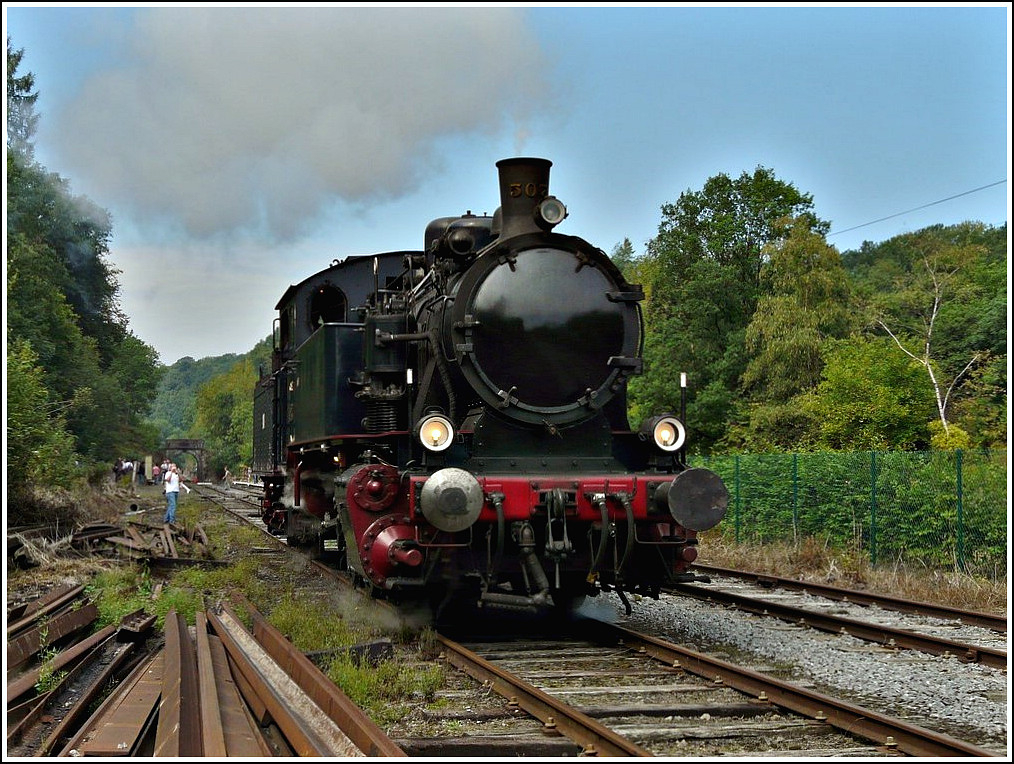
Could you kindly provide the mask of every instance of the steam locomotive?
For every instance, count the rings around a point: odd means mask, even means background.
[[[288,288],[278,302],[270,373],[263,373],[254,391],[254,471],[263,486],[263,521],[290,544],[331,560],[377,596],[395,600],[422,599],[440,609],[451,606],[539,613],[566,609],[603,591],[615,591],[630,612],[628,593],[655,598],[664,584],[693,579],[699,532],[714,527],[725,514],[729,493],[716,473],[686,464],[687,432],[682,413],[663,411],[631,428],[627,416],[627,381],[642,370],[642,288],[630,283],[604,252],[581,238],[552,232],[569,214],[561,201],[549,193],[550,160],[512,157],[498,162],[500,206],[492,216],[472,214],[434,219],[425,229],[424,249],[348,257]]]

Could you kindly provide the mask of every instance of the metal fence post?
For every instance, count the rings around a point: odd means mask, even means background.
[[[871,497],[870,538],[870,548],[871,564],[875,566],[877,563],[877,546],[876,509],[877,505],[876,494],[876,481],[877,477],[876,466],[876,452],[871,450],[870,455]]]
[[[735,504],[735,537],[736,543],[740,543],[740,499],[741,495],[740,484],[740,458],[737,454],[734,459],[735,469],[735,495],[736,499]]]
[[[792,477],[793,499],[792,511],[793,537],[794,542],[798,542],[798,454],[793,453],[792,458]]]
[[[963,462],[963,451],[959,448],[956,452],[956,482],[957,504],[957,560],[959,568],[963,573],[966,569],[964,555],[963,501],[963,474],[962,470]]]

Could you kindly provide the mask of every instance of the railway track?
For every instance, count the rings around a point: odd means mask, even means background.
[[[1004,616],[962,609],[871,592],[853,590],[820,583],[799,581],[789,578],[695,563],[695,571],[724,579],[748,581],[768,590],[781,589],[806,593],[842,602],[900,612],[959,622],[965,625],[976,626],[1006,634],[1008,630],[1008,619]]]
[[[371,739],[362,729],[373,724],[359,709],[323,696],[334,687],[307,659],[271,628],[265,618],[253,614],[254,630],[248,634],[229,606],[215,605],[199,615],[195,643],[188,654],[185,624],[168,618],[161,658],[134,659],[134,672],[122,684],[145,688],[145,677],[160,672],[164,710],[156,715],[130,705],[135,736],[130,755],[194,755],[195,740],[205,755],[280,756],[320,755],[351,756],[366,750],[374,755],[437,756],[704,756],[717,755],[870,756],[997,756],[996,751],[776,678],[779,671],[745,667],[631,628],[597,621],[580,621],[579,636],[542,632],[543,624],[530,624],[509,640],[481,636],[477,622],[463,635],[440,633],[441,660],[452,669],[436,701],[420,702],[405,718]],[[259,527],[266,541],[253,552],[264,557],[264,568],[292,566],[288,555],[298,554],[317,575],[316,587],[349,586],[332,569],[287,547],[260,523],[258,502],[238,487],[223,491],[199,487],[201,495],[226,510],[230,518]],[[110,745],[101,732],[121,723],[91,720],[73,737],[70,722],[47,745],[50,753],[78,751],[97,740]],[[271,663],[289,668],[285,678],[254,667],[264,656],[241,658],[241,648],[267,639],[272,645]],[[344,720],[314,716],[287,718],[288,709],[326,708]],[[359,719],[359,738],[320,732],[334,725],[341,731],[352,717]],[[193,697],[201,697],[199,719],[186,716]],[[295,684],[303,701],[293,699],[279,688]],[[157,730],[167,724],[187,733],[174,736]],[[401,653],[399,660],[420,660],[415,654]],[[369,606],[388,607],[381,600]]]
[[[476,643],[467,639],[460,646],[443,633],[444,659],[479,682],[485,691],[478,696],[467,687],[450,690],[443,711],[419,711],[419,717],[446,729],[437,737],[426,737],[404,730],[398,742],[413,755],[451,756],[456,755],[686,755],[688,751],[772,753],[771,740],[791,751],[795,747],[809,755],[840,755],[843,750],[858,755],[941,755],[992,756],[993,750],[848,702],[779,680],[766,674],[695,653],[681,661],[705,668],[698,676],[685,666],[675,673],[705,686],[705,701],[682,704],[653,700],[647,686],[672,680],[672,669],[657,665],[643,669],[642,697],[616,686],[619,679],[632,677],[629,668],[589,670],[580,666],[556,668],[549,686],[558,685],[568,676],[595,676],[600,686],[583,688],[586,695],[613,698],[634,695],[634,702],[623,710],[617,702],[585,705],[592,713],[570,709],[567,695],[539,696],[548,689],[521,690],[529,684],[502,666],[481,664],[486,651],[519,655],[538,652],[534,643],[521,640],[514,646],[497,643]],[[624,732],[621,738],[640,735],[645,745],[628,750],[609,738],[610,729],[585,728],[583,722],[563,721],[571,717],[607,718],[612,713],[611,723]],[[574,650],[545,641],[542,657],[528,660],[551,662]],[[655,637],[633,633],[610,637],[619,644],[637,638],[647,652],[659,647],[644,647]],[[662,640],[670,660],[681,649]],[[708,749],[707,740],[722,739],[724,747]],[[667,717],[683,720],[675,726],[658,723]],[[719,690],[732,695],[723,702],[715,702]],[[731,689],[744,681],[742,671],[750,678],[738,693]],[[585,730],[569,738],[563,731],[569,728]],[[505,697],[499,704],[491,699],[494,691]],[[726,732],[718,732],[722,718],[728,721]],[[724,671],[729,678],[713,682]],[[813,743],[823,737],[824,749]],[[683,731],[697,724],[696,733]],[[468,734],[454,733],[460,725]],[[599,624],[599,630],[616,628]],[[840,633],[840,622],[833,630]]]
[[[504,721],[523,711],[542,726],[514,722],[491,735],[475,723],[470,712],[444,708],[431,714],[431,721],[453,719],[473,724],[460,737],[400,740],[406,750],[434,756],[463,755],[479,736],[489,755],[735,756],[764,756],[784,754],[795,756],[997,756],[995,751],[779,679],[762,670],[751,669],[626,628],[598,621],[582,623],[572,630],[583,636],[465,640],[460,644],[442,634],[446,660],[501,696],[499,709],[485,700],[482,716]],[[455,709],[476,704],[474,695],[464,693]],[[546,735],[567,737],[556,741],[551,754]]]
[[[713,583],[707,586],[684,584],[669,588],[666,593],[678,596],[688,596],[753,613],[772,617],[830,633],[853,637],[897,649],[910,649],[945,657],[954,656],[963,661],[980,663],[985,666],[1002,670],[1007,670],[1006,639],[995,632],[982,633],[982,627],[974,626],[962,629],[965,635],[959,638],[939,635],[940,625],[923,620],[906,619],[903,626],[884,622],[876,608],[864,607],[860,618],[829,610],[828,603],[815,602],[804,588],[802,596],[794,598],[791,604],[779,599],[769,591],[743,593],[735,587]],[[942,628],[955,629],[954,623],[963,621],[959,614]],[[922,615],[917,609],[902,611],[909,615]]]
[[[768,703],[754,701],[714,680],[696,677],[679,667],[664,665],[621,642],[605,645],[598,641],[552,639],[470,642],[460,645],[444,637],[447,660],[500,694],[507,709],[537,719],[538,726],[526,735],[557,736],[557,755],[634,756],[662,756],[763,755],[775,753],[818,757],[847,750],[854,755],[874,756],[892,752],[838,733],[826,724],[783,712]],[[512,755],[518,744],[514,739],[488,740],[486,746],[495,746],[496,755]],[[418,741],[402,741],[406,748],[418,747]],[[445,747],[437,747],[433,753],[447,755]]]

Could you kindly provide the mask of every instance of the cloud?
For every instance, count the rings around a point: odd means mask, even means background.
[[[130,217],[134,225],[209,240],[240,233],[287,241],[303,234],[336,203],[358,205],[396,198],[417,191],[445,160],[439,147],[461,136],[525,134],[529,115],[553,98],[543,77],[544,61],[522,8],[192,8],[162,7],[138,11],[129,49],[111,52],[116,65],[94,72],[67,108],[57,116],[62,167],[86,182],[89,194]]]

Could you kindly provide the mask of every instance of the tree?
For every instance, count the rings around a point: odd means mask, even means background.
[[[63,293],[77,317],[77,321],[85,335],[95,339],[103,367],[109,364],[116,345],[126,337],[126,320],[118,306],[119,287],[116,270],[107,263],[111,226],[108,213],[85,197],[73,195],[66,180],[35,163],[26,163],[13,152],[7,152],[8,232],[22,237],[34,246],[45,246],[62,266],[52,274],[53,287]]]
[[[613,249],[609,257],[629,281],[631,280],[636,268],[637,261],[633,246],[629,238],[625,238],[622,243],[617,244]]]
[[[756,451],[792,449],[812,433],[813,424],[802,410],[796,397],[818,385],[823,366],[822,347],[828,339],[845,337],[854,323],[848,278],[836,249],[830,245],[803,220],[794,223],[787,237],[766,246],[760,278],[762,294],[745,336],[748,362],[742,377],[742,395],[738,416],[730,423],[727,444]]]
[[[896,350],[922,367],[935,402],[935,446],[951,447],[966,440],[962,430],[952,433],[951,403],[974,367],[996,353],[1006,355],[1005,299],[1006,249],[997,247],[991,230],[981,224],[968,223],[949,227],[935,226],[891,239],[875,249],[879,259],[873,262],[865,252],[866,269],[860,271],[867,294],[871,323],[891,338]]]
[[[800,407],[819,427],[811,445],[836,450],[909,450],[927,448],[929,441],[928,421],[933,412],[933,400],[918,364],[900,353],[891,352],[892,344],[888,338],[854,336],[845,340],[829,341],[825,349],[822,379],[814,391],[800,396]]]
[[[7,148],[29,161],[34,156],[34,145],[32,141],[37,126],[38,118],[34,111],[35,104],[38,98],[38,92],[33,93],[34,75],[30,73],[18,76],[18,72],[24,53],[24,49],[13,50],[11,39],[8,35],[7,40],[7,125],[8,129]]]
[[[761,282],[766,288],[747,329],[746,342],[750,360],[743,377],[744,387],[760,400],[783,403],[819,382],[822,367],[821,348],[827,339],[847,337],[853,321],[848,277],[837,251],[804,222],[793,226],[788,237],[765,247],[766,261],[762,267]]]
[[[23,234],[9,232],[7,259],[7,329],[9,342],[25,342],[31,349],[44,377],[43,384],[55,397],[69,405],[88,405],[88,391],[101,374],[94,340],[85,337],[78,324],[76,315],[63,294],[55,285],[61,283],[67,275],[62,263],[46,244],[30,242]]]
[[[240,464],[248,464],[252,461],[253,419],[253,392],[257,379],[257,373],[253,362],[249,357],[233,365],[228,372],[213,377],[197,389],[195,407],[195,419],[190,435],[204,439],[207,452],[207,467],[216,474],[228,467],[235,473]]]
[[[678,410],[680,389],[671,380],[682,371],[688,373],[689,389],[687,415],[692,443],[706,452],[724,437],[730,420],[734,419],[741,381],[748,360],[744,339],[761,293],[760,271],[765,261],[764,246],[786,237],[793,225],[824,235],[830,226],[812,215],[812,197],[776,178],[771,170],[760,167],[735,179],[723,174],[710,178],[701,192],[684,192],[676,203],[663,205],[658,236],[649,243],[639,271],[648,296],[644,305],[648,335],[645,347],[645,374],[630,383],[632,411]]]
[[[141,423],[141,414],[148,412],[160,369],[153,351],[131,335],[118,303],[117,271],[107,263],[111,226],[108,213],[85,197],[71,195],[68,183],[33,160],[30,141],[36,127],[34,77],[16,73],[24,51],[14,51],[8,38],[8,116],[9,142],[7,154],[7,320],[8,340],[34,359],[32,369],[49,400],[47,411],[60,413],[51,426],[72,434],[77,454],[101,462],[151,443],[152,430]]]
[[[54,402],[45,384],[43,370],[37,365],[37,358],[26,341],[8,341],[6,364],[7,441],[6,445],[7,489],[11,497],[20,496],[34,483],[43,481],[52,485],[66,485],[73,473],[74,439],[67,430],[59,402]]]

